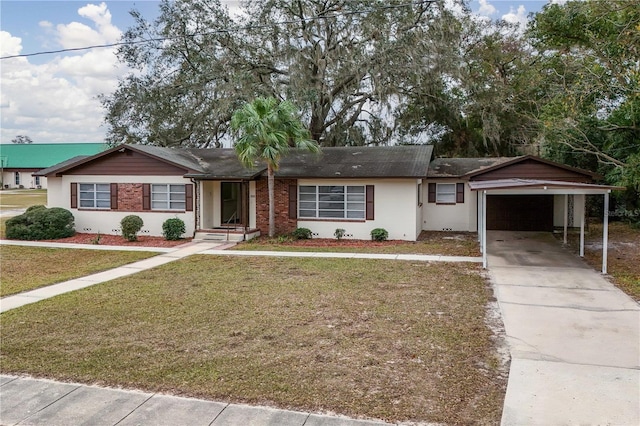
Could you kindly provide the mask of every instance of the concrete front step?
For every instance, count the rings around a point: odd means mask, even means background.
[[[238,230],[201,230],[196,232],[193,241],[229,241],[238,242],[251,239],[260,235],[260,230],[250,230],[246,231]]]

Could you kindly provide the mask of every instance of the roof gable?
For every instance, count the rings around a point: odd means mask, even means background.
[[[47,176],[68,174],[95,175],[182,175],[195,171],[202,172],[202,165],[186,151],[169,148],[127,145],[121,145],[95,155],[78,158],[77,161],[67,161],[42,171],[40,174]]]
[[[590,182],[599,177],[597,174],[586,170],[576,168],[537,157],[529,156],[518,157],[466,175],[469,179],[474,181],[485,180],[495,180],[516,178],[521,179],[532,179],[554,181],[583,182]]]

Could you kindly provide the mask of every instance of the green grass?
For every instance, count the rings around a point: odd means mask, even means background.
[[[156,255],[156,253],[142,252],[64,249],[0,245],[0,270],[2,278],[0,284],[0,297],[10,295],[106,270]]]
[[[379,242],[345,239],[341,240],[323,239],[298,240],[263,237],[238,244],[232,250],[254,251],[331,252],[366,253],[447,255],[454,256],[481,256],[476,234],[470,233],[434,232],[423,232],[419,241],[391,241]]]
[[[46,205],[47,201],[47,190],[32,190],[26,189],[24,190],[7,190],[0,191],[0,210],[21,209],[34,205]]]
[[[355,259],[233,258],[197,255],[144,272],[3,313],[0,364],[2,372],[116,386],[229,401],[271,405],[291,409],[332,412],[395,421],[445,422],[451,424],[498,424],[500,419],[506,383],[495,349],[494,336],[486,324],[486,307],[492,293],[476,266]]]

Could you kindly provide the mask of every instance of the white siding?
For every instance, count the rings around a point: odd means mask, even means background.
[[[195,229],[195,215],[193,211],[185,212],[161,212],[143,211],[135,212],[106,210],[102,211],[95,211],[74,209],[70,208],[70,191],[71,183],[144,183],[191,184],[190,180],[177,176],[97,176],[67,175],[60,178],[54,177],[49,179],[48,200],[48,207],[60,207],[70,210],[74,216],[76,232],[87,233],[98,233],[115,235],[120,234],[120,221],[126,216],[132,214],[141,217],[144,223],[140,235],[162,236],[162,225],[165,220],[176,217],[184,221],[186,230],[184,236],[193,236]]]
[[[578,228],[580,225],[580,219],[582,214],[584,214],[585,202],[585,195],[581,194],[575,194],[573,197],[573,224],[569,219],[568,226]],[[561,194],[556,194],[554,197],[554,210],[553,217],[554,215],[553,223],[554,227],[564,227],[564,211],[565,195]]]
[[[417,189],[418,180],[412,179],[365,179],[359,180],[313,179],[299,179],[297,185],[374,185],[374,220],[360,221],[338,220],[313,220],[299,219],[297,225],[311,230],[316,238],[335,238],[334,233],[337,228],[345,229],[345,238],[354,239],[371,239],[370,231],[376,228],[385,228],[389,234],[389,239],[415,241],[421,230],[416,225],[419,221],[417,214],[418,210]]]
[[[456,231],[473,232],[477,231],[477,198],[476,193],[470,190],[468,184],[464,181],[464,203],[446,204],[428,203],[428,183],[460,183],[463,181],[445,180],[425,180],[423,184],[423,197],[424,203],[423,207],[422,226],[422,230],[441,231]]]

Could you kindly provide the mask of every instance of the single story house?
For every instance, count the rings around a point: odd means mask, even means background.
[[[345,229],[345,238],[368,239],[373,228],[386,228],[390,239],[415,240],[423,230],[480,232],[486,229],[541,231],[584,226],[585,194],[606,194],[616,187],[597,185],[594,173],[532,156],[504,158],[432,158],[432,147],[428,145],[405,146],[323,148],[320,154],[293,150],[284,158],[275,174],[275,212],[277,233],[288,233],[299,227],[309,228],[315,237],[332,239],[337,228]],[[119,234],[120,221],[125,215],[138,214],[144,221],[143,233],[161,236],[163,221],[176,216],[185,222],[188,236],[207,238],[247,239],[268,231],[268,201],[266,167],[260,163],[249,169],[242,166],[232,149],[203,149],[169,148],[144,145],[122,145],[90,156],[69,160],[34,174],[49,179],[48,204],[72,210],[78,232]]]
[[[38,189],[47,189],[47,180],[45,176],[34,174],[39,170],[52,166],[69,159],[81,156],[85,157],[94,155],[108,148],[107,144],[99,143],[51,143],[41,144],[37,143],[27,144],[15,144],[0,144],[0,180],[3,189],[17,189],[21,188]]]

